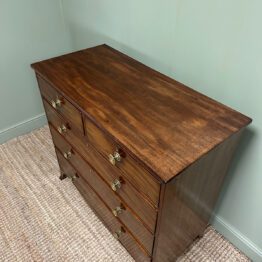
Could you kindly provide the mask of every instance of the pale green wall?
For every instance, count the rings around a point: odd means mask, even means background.
[[[45,119],[37,85],[33,72],[30,68],[30,63],[70,51],[70,41],[65,30],[60,0],[0,0],[0,143],[14,136],[25,132],[44,123]]]
[[[38,90],[33,72],[29,66],[32,62],[61,54],[70,51],[103,43],[107,43],[152,67],[246,114],[254,119],[241,144],[220,198],[213,223],[219,231],[256,261],[262,261],[262,193],[261,189],[262,181],[262,120],[261,116],[262,112],[262,31],[261,0],[149,0],[134,0],[130,1],[120,0],[61,0],[65,18],[66,28],[62,16],[60,0],[0,0],[0,143],[13,136],[23,133],[43,124],[45,120]]]
[[[243,140],[219,202],[214,223],[217,229],[243,250],[256,261],[262,261],[262,159],[262,75],[261,71],[262,65],[262,14],[262,0],[175,0],[134,0],[130,1],[120,0],[63,0],[64,13],[75,49],[84,48],[105,42],[156,69],[246,114],[255,120]]]

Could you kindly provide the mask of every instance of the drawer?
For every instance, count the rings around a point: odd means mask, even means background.
[[[40,77],[38,76],[37,78],[41,94],[50,105],[58,112],[75,126],[82,132],[83,132],[83,125],[81,113],[67,100],[50,85],[44,80]]]
[[[74,168],[64,159],[62,154],[61,154],[59,150],[55,149],[58,161],[60,168],[61,176],[60,174],[60,179],[70,178],[73,182],[76,178],[80,177],[79,176]]]
[[[150,255],[152,251],[153,241],[153,236],[143,225],[140,220],[135,217],[132,213],[128,206],[118,196],[113,193],[107,185],[93,169],[79,156],[77,152],[73,150],[69,145],[65,146],[66,150],[59,153],[61,153],[71,151],[71,156],[69,160],[67,154],[66,156],[69,162],[73,165],[78,174],[81,174],[82,176],[96,192],[100,196],[110,209],[115,216],[127,227],[138,241],[142,244]],[[121,207],[121,213],[116,210],[117,207]],[[57,149],[61,150],[61,147]]]
[[[53,109],[47,101],[43,100],[43,103],[49,124],[53,124],[52,125],[55,129],[65,137],[71,138],[70,137],[73,132],[79,136],[83,136],[83,132],[82,134],[77,127],[57,113],[56,110]]]
[[[123,225],[114,217],[110,211],[109,207],[104,204],[101,198],[89,185],[84,178],[85,176],[80,175],[67,161],[57,149],[56,151],[60,167],[63,173],[70,177],[75,178],[72,180],[74,184],[87,201],[90,206],[96,211],[97,215],[102,219],[105,224],[114,235],[121,229],[123,232],[119,239],[119,240],[123,245],[137,261],[150,261],[150,258],[143,248],[136,241],[129,232],[128,228]],[[96,175],[91,168],[85,169],[85,173],[89,177],[96,176]]]
[[[113,166],[116,171],[120,169],[120,170],[124,172],[130,182],[145,196],[157,207],[158,206],[160,187],[160,183],[148,172],[144,168],[125,152],[113,141],[108,137],[97,127],[88,119],[86,117],[84,120],[85,130],[88,141],[92,144],[102,153],[109,163]],[[117,155],[113,158],[115,152],[120,154],[121,160],[117,162]],[[109,159],[110,155],[112,164]]]
[[[115,219],[113,215],[105,205],[101,199],[92,189],[85,181],[80,175],[80,178],[74,183],[77,188],[86,200],[90,206],[95,212],[102,221],[107,227],[111,233],[113,233],[116,238],[120,230],[123,232],[118,239],[131,255],[137,262],[147,262],[151,261],[151,259],[134,239],[129,233],[127,229],[119,223],[117,219]]]
[[[116,209],[116,207],[123,205],[125,209],[118,217],[126,226],[128,226],[136,238],[140,240],[149,253],[151,253],[153,242],[153,236],[156,220],[156,211],[147,203],[141,200],[141,196],[133,188],[129,183],[122,180],[124,183],[118,191],[113,191],[109,184],[117,178],[117,176],[107,175],[110,173],[107,167],[108,163],[104,166],[102,163],[106,161],[90,146],[85,147],[89,152],[84,154],[90,156],[87,161],[93,164],[88,165],[75,149],[78,149],[83,147],[78,145],[83,144],[75,139],[69,141],[76,143],[74,148],[67,142],[62,137],[51,125],[50,127],[55,146],[63,153],[68,160],[85,178],[89,183],[105,201],[112,210]],[[91,166],[100,174],[96,176],[94,170],[91,175],[85,171],[90,169]],[[102,171],[104,175],[103,175],[98,171]],[[98,160],[100,156],[101,161]],[[108,168],[111,168],[110,164]]]

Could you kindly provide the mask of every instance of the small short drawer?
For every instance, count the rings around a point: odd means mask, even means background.
[[[82,132],[83,132],[83,126],[81,113],[66,99],[50,85],[44,80],[41,77],[37,76],[37,78],[41,94],[44,98],[53,108],[55,110],[64,117]]]
[[[111,171],[112,167],[89,145],[84,146],[82,142],[75,136],[71,135],[71,142],[74,141],[75,148],[73,148],[51,125],[50,128],[55,146],[61,151],[64,156],[88,181],[93,187],[97,188],[99,194],[103,197],[110,207],[111,209],[115,209],[122,202],[126,205],[126,211],[123,215],[119,217],[133,232],[136,237],[140,239],[142,243],[150,253],[152,247],[153,241],[152,235],[154,234],[156,219],[156,210],[146,202],[132,186],[122,177],[121,184],[121,188],[118,189],[116,184],[116,192],[111,188],[113,182],[120,178]],[[100,175],[95,175],[94,170],[91,176],[88,172],[90,165]],[[78,152],[83,155],[81,157]],[[89,165],[84,160],[85,158]]]
[[[88,183],[86,183],[84,179],[80,176],[74,183],[79,191],[83,196],[87,202],[96,213],[109,230],[114,236],[114,237],[118,239],[136,261],[143,262],[147,262],[151,261],[151,257],[146,253],[130,234],[127,228],[126,228],[114,217],[110,211],[105,205],[101,199],[93,190]]]
[[[85,118],[85,129],[87,140],[104,155],[108,163],[110,163],[114,168],[117,173],[119,169],[126,174],[127,177],[130,181],[139,191],[139,192],[145,196],[157,207],[158,205],[160,189],[160,183],[148,172],[144,168],[125,152],[113,141],[108,137],[97,127],[92,123],[89,119]]]
[[[46,113],[49,124],[53,124],[52,125],[59,133],[65,137],[70,137],[72,133],[74,133],[80,136],[83,136],[83,133],[80,132],[79,127],[78,129],[75,125],[68,121],[68,119],[64,118],[57,113],[50,105],[50,104],[43,100],[43,103]]]

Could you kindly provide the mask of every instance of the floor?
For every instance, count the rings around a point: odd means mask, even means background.
[[[117,261],[134,261],[126,251],[111,235],[88,206],[71,183],[65,180],[61,182],[58,178],[59,170],[48,127],[47,126],[31,133],[11,140],[0,146],[0,261],[17,261],[21,262],[40,261],[72,261],[76,262],[81,261]],[[194,243],[185,255],[178,260],[181,261],[251,261],[211,227],[206,230],[203,238]]]

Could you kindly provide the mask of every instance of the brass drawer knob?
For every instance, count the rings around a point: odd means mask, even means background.
[[[116,191],[121,188],[121,181],[119,179],[115,179],[111,184],[111,187],[113,191]]]
[[[125,231],[123,227],[120,228],[120,229],[114,232],[113,236],[117,239],[119,239],[123,234],[124,232],[125,234]]]
[[[51,103],[52,107],[56,109],[58,108],[56,107],[61,107],[62,103],[62,102],[58,97],[56,100],[52,100]]]
[[[69,152],[64,152],[63,155],[65,159],[70,159],[72,155],[72,150],[67,151]]]
[[[66,133],[67,132],[67,128],[64,124],[62,125],[57,128],[57,129],[60,134]]]
[[[115,217],[119,217],[117,216],[122,213],[122,211],[126,210],[125,209],[123,205],[121,204],[122,205],[118,206],[114,209],[112,209],[112,212]]]
[[[117,160],[118,163],[119,162],[121,161],[121,156],[118,150],[116,150],[113,154],[109,154],[109,160],[112,165],[115,165]]]

